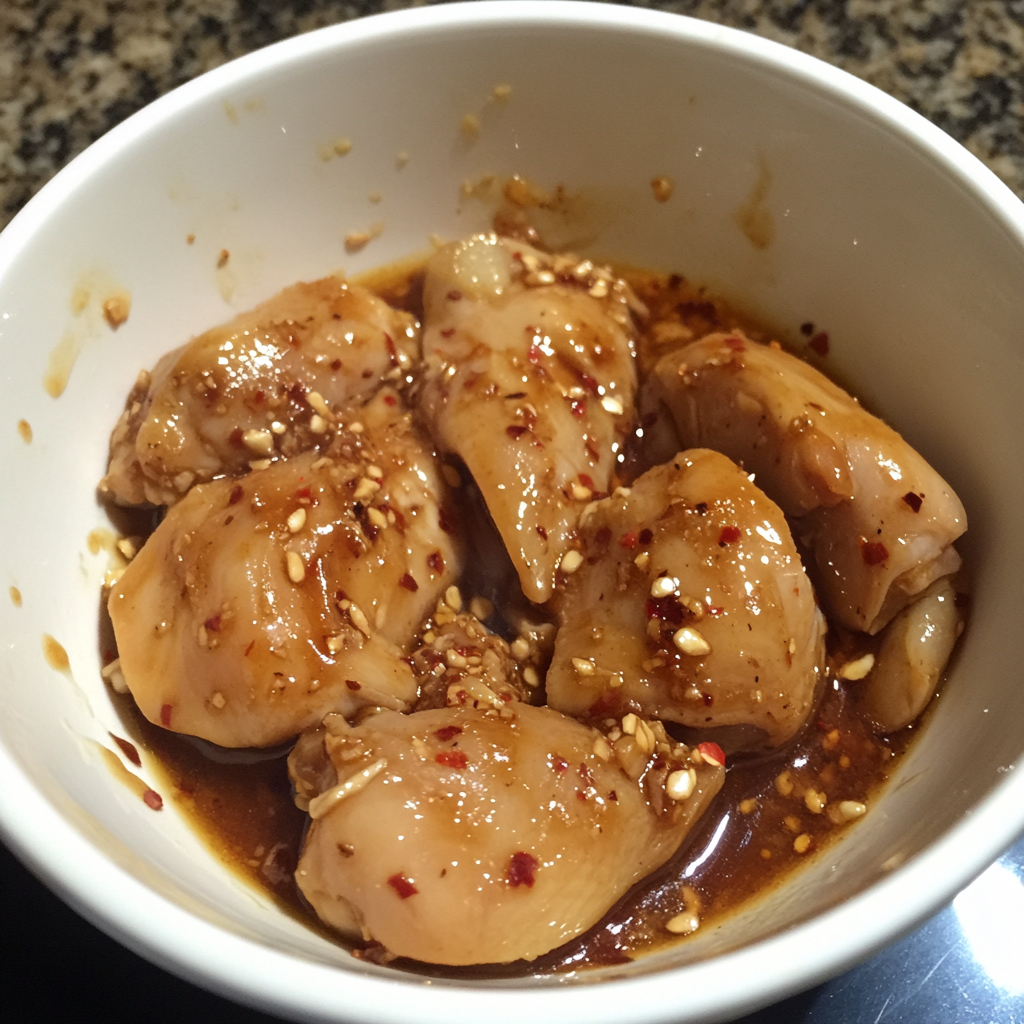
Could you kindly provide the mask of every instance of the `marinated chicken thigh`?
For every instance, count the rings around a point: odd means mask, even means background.
[[[273,464],[242,479],[223,479],[195,486],[169,513],[114,586],[108,604],[119,649],[121,671],[143,714],[152,722],[229,747],[271,745],[295,735],[334,709],[348,714],[369,703],[403,710],[416,700],[417,682],[405,658],[423,620],[460,570],[456,548],[443,523],[444,487],[431,452],[419,441],[393,392],[386,389],[361,411],[361,432],[340,431],[326,457],[315,450]]]
[[[552,596],[556,567],[569,544],[581,511],[594,494],[607,491],[622,443],[631,428],[635,383],[631,306],[636,304],[626,286],[589,262],[562,256],[549,256],[513,240],[484,235],[443,247],[428,261],[424,287],[426,383],[421,404],[440,446],[461,456],[476,481],[518,573],[524,594],[538,604]]]
[[[699,729],[731,728],[720,740],[726,747],[777,746],[794,737],[811,711],[823,664],[825,625],[781,511],[728,458],[716,452],[696,448],[640,476],[627,494],[616,494],[599,503],[582,524],[579,550],[562,560],[564,591],[558,601],[560,624],[546,686],[549,705],[567,714],[598,718],[632,709]]]
[[[300,889],[324,921],[355,939],[376,940],[392,954],[434,963],[460,965],[534,959],[594,924],[633,883],[671,857],[722,784],[725,771],[704,761],[698,752],[668,741],[663,730],[643,724],[637,734],[612,742],[602,733],[548,709],[513,702],[500,712],[460,706],[401,715],[385,710],[350,728],[339,715],[327,718],[321,755],[313,742],[303,746],[312,766],[290,765],[313,819],[296,875]],[[324,765],[329,759],[335,784],[310,799],[308,794],[331,779]]]
[[[334,414],[350,403],[366,400],[390,371],[410,366],[418,352],[418,329],[412,316],[392,309],[364,288],[330,277],[289,287],[269,301],[204,334],[163,358],[152,372],[141,374],[111,438],[110,467],[99,488],[121,504],[173,504],[195,483],[247,471],[251,462],[279,454],[290,455],[329,443]]]
[[[711,335],[663,358],[656,367],[652,385],[674,420],[683,446],[711,446],[740,463],[796,523],[796,534],[814,553],[826,607],[846,627],[876,633],[934,580],[957,570],[960,559],[952,544],[967,528],[966,514],[956,494],[929,464],[896,433],[813,367],[776,347],[760,345],[736,333]]]

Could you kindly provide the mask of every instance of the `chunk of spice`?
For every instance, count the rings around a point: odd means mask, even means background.
[[[388,878],[387,882],[394,890],[401,899],[407,899],[419,892],[415,885],[401,873],[396,873]]]
[[[716,743],[708,741],[700,743],[697,748],[702,757],[705,762],[716,767],[724,767],[726,763],[726,756],[722,748]]]
[[[740,539],[741,532],[738,527],[732,525],[723,527],[720,533],[718,541],[719,546],[724,546],[735,542]]]
[[[463,730],[460,726],[453,725],[449,725],[435,730],[434,735],[443,742],[447,742],[451,740],[456,736],[461,734]]]
[[[902,497],[903,501],[911,508],[913,512],[918,513],[923,503],[923,497],[913,492],[909,492]]]
[[[435,756],[435,761],[441,765],[459,770],[467,767],[468,761],[466,754],[461,751],[454,750],[442,751]]]
[[[880,542],[871,541],[861,543],[861,550],[864,563],[870,566],[881,565],[888,559],[889,553],[884,544]]]
[[[531,889],[535,882],[535,873],[539,865],[537,859],[527,852],[517,851],[511,856],[507,874],[507,879],[510,886],[516,888],[524,885]]]

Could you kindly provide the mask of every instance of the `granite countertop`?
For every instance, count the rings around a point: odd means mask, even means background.
[[[0,228],[56,171],[119,121],[177,85],[244,53],[296,34],[379,11],[420,4],[418,0],[5,0],[0,5]],[[1024,199],[1024,0],[636,0],[635,5],[690,15],[745,29],[796,47],[852,72],[904,101],[963,143]]]

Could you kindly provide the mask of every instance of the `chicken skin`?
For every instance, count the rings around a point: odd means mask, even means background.
[[[426,383],[420,404],[440,446],[459,455],[473,475],[530,600],[541,604],[552,595],[556,568],[572,537],[581,511],[595,493],[606,492],[625,436],[631,430],[635,384],[631,306],[637,305],[627,287],[587,261],[548,256],[521,243],[489,234],[442,247],[428,262],[424,286]]]
[[[794,520],[794,533],[813,553],[826,609],[846,627],[875,634],[932,581],[956,571],[961,561],[952,544],[967,528],[966,512],[953,490],[904,439],[810,365],[776,347],[757,344],[734,332],[709,336],[663,358],[657,365],[651,384],[674,420],[682,446],[705,446],[721,451],[755,474],[758,485]]]
[[[151,373],[142,373],[111,438],[110,467],[99,488],[118,503],[168,505],[180,499],[194,483],[248,471],[251,462],[329,445],[332,413],[368,399],[388,373],[409,366],[418,355],[418,330],[412,316],[392,309],[364,288],[333,277],[289,287],[267,302],[202,335],[162,359]]]
[[[567,714],[598,718],[631,710],[699,729],[729,729],[718,738],[726,748],[779,746],[797,734],[813,707],[823,665],[825,625],[782,513],[729,458],[711,450],[687,451],[638,478],[627,495],[616,494],[599,503],[583,524],[579,552],[563,564],[564,593],[558,600],[560,624],[546,686],[549,705]]]
[[[315,450],[274,463],[241,479],[223,479],[196,486],[174,506],[114,586],[108,604],[118,644],[121,671],[143,714],[154,723],[228,747],[273,745],[318,722],[330,710],[352,713],[366,703],[403,710],[416,701],[417,679],[405,658],[426,615],[460,570],[459,556],[440,507],[447,493],[432,452],[421,443],[394,393],[387,389],[361,411],[361,432],[340,431],[326,457]]]
[[[300,889],[323,920],[352,938],[379,941],[391,954],[434,963],[456,965],[532,960],[593,925],[632,884],[665,862],[677,849],[723,782],[724,770],[644,723],[639,736],[623,736],[616,740],[549,709],[514,702],[502,710],[457,706],[402,715],[383,710],[351,728],[338,715],[327,719],[319,769],[292,768],[304,777],[312,822],[296,875]],[[306,756],[320,752],[315,739],[304,745]],[[332,787],[309,799],[317,783]]]

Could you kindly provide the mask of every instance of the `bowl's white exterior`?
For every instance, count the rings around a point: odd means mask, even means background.
[[[780,46],[711,24],[615,6],[524,2],[443,6],[372,18],[293,39],[214,71],[153,104],[102,139],[47,186],[0,237],[0,331],[6,422],[0,430],[2,570],[24,596],[23,608],[0,601],[0,824],[6,842],[66,900],[125,944],[187,978],[251,1004],[302,1019],[447,1022],[713,1021],[748,1010],[839,972],[924,918],[1000,853],[1024,826],[1024,546],[1020,525],[1024,508],[1024,207],[973,157],[907,108],[846,74]],[[93,492],[105,463],[107,437],[137,371],[183,340],[298,279],[375,266],[486,225],[489,210],[458,195],[461,181],[511,172],[585,192],[579,235],[593,253],[686,273],[785,329],[810,319],[832,333],[831,367],[932,459],[962,495],[971,521],[964,548],[976,579],[973,621],[931,724],[887,791],[845,842],[809,866],[795,884],[685,946],[631,965],[568,978],[456,984],[401,975],[356,961],[278,911],[220,867],[170,807],[156,815],[112,778],[87,741],[121,729],[98,673],[97,606],[105,559],[88,553],[86,536],[105,520]],[[773,245],[757,250],[739,229],[734,215],[762,176],[776,229]],[[41,387],[49,352],[65,337],[82,348],[65,394],[55,401]],[[116,283],[132,292],[132,316],[115,334],[98,318],[94,298]],[[48,668],[40,643],[44,632],[61,640],[71,656],[70,677]],[[345,254],[344,236],[380,221],[384,233],[355,257]],[[653,202],[649,181],[671,175],[677,188],[668,204]],[[319,148],[340,136],[352,139],[352,153],[324,162]],[[92,285],[93,304],[74,315],[72,292]],[[459,130],[466,112],[481,117],[476,142]],[[508,103],[486,102],[498,83],[513,87]],[[21,417],[35,430],[29,446],[15,432]],[[221,248],[232,252],[227,269],[214,269]]]

